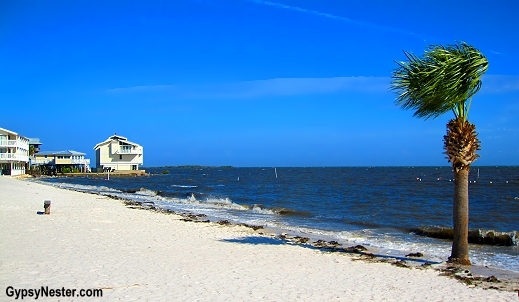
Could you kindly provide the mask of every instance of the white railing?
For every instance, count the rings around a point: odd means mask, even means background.
[[[17,144],[17,140],[7,140],[3,139],[5,140],[0,140],[0,146],[5,147],[15,147]]]
[[[0,159],[3,160],[12,160],[28,162],[29,160],[29,156],[15,153],[0,153]]]
[[[55,160],[50,158],[48,159],[31,159],[31,164],[37,165],[46,164],[50,164],[48,163],[54,164],[55,162]],[[71,159],[70,162],[70,164],[85,165],[89,165],[90,163],[90,159]],[[63,162],[63,159],[62,162],[59,164],[69,164],[67,163]]]
[[[28,150],[29,146],[28,141],[22,140],[21,139],[15,140],[7,140],[4,139],[0,140],[0,147],[19,147],[23,149]]]
[[[0,159],[15,159],[17,154],[13,153],[0,153]]]
[[[36,165],[46,164],[53,163],[54,161],[54,159],[31,159],[31,164]]]
[[[117,151],[116,150],[116,154],[142,154],[142,151],[138,149],[121,148]]]
[[[86,165],[84,164],[89,165],[90,163],[90,159],[72,159],[72,164],[77,164]]]
[[[0,146],[13,146],[17,143],[16,142],[15,140],[7,140],[3,139],[5,140],[0,140]]]

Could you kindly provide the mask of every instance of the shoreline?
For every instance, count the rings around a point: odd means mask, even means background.
[[[406,260],[413,262],[418,261],[415,259],[408,259],[405,255],[418,252],[425,255],[421,258],[433,263],[442,263],[446,261],[450,248],[451,242],[446,241],[440,242],[443,248],[434,247],[435,250],[430,250],[428,246],[424,247],[419,245],[417,246],[413,240],[404,236],[397,237],[398,247],[391,247],[392,242],[383,241],[381,242],[376,241],[377,238],[368,238],[360,237],[356,234],[352,234],[343,236],[334,231],[326,229],[317,229],[310,227],[299,227],[296,225],[286,225],[271,223],[267,220],[260,222],[256,222],[238,217],[231,217],[224,215],[214,215],[203,209],[194,208],[185,210],[175,206],[165,206],[161,200],[156,199],[157,196],[162,196],[161,191],[152,191],[156,196],[145,192],[150,191],[144,187],[130,190],[117,189],[122,191],[121,195],[117,192],[100,192],[96,190],[86,189],[72,185],[51,183],[35,179],[35,181],[43,184],[75,191],[112,197],[116,199],[129,200],[139,204],[144,203],[146,207],[159,207],[166,211],[180,213],[188,211],[193,212],[188,214],[196,215],[202,213],[210,215],[203,219],[215,222],[224,219],[229,219],[233,224],[252,223],[258,223],[262,226],[270,229],[277,234],[286,233],[292,236],[310,237],[314,241],[320,240],[331,241],[337,241],[345,247],[360,244],[368,246],[372,252],[377,254],[384,258],[392,258]],[[470,269],[480,274],[493,275],[497,277],[514,278],[519,278],[519,268],[515,264],[513,258],[511,263],[507,263],[506,259],[500,261],[496,263],[492,262],[489,264],[483,260],[478,258],[479,249],[494,246],[477,244],[471,247],[474,251],[474,261]],[[421,236],[415,235],[417,241],[422,240],[426,236]],[[144,192],[144,196],[139,195],[140,191]],[[487,250],[486,253],[492,253],[492,250]]]
[[[456,279],[467,284],[483,284],[489,287],[493,287],[492,283],[499,283],[504,282],[509,284],[503,289],[510,291],[518,291],[519,296],[519,273],[514,271],[491,267],[476,265],[467,266],[457,265],[452,265],[444,261],[436,261],[424,259],[420,252],[416,253],[409,251],[407,255],[403,256],[399,256],[394,254],[385,254],[382,252],[383,248],[370,246],[367,248],[361,245],[349,246],[345,246],[329,238],[319,237],[323,235],[309,235],[303,232],[295,232],[280,228],[275,228],[257,225],[253,225],[237,222],[230,222],[226,220],[209,220],[205,214],[191,213],[182,212],[181,213],[155,206],[153,202],[141,202],[109,195],[104,195],[93,193],[86,193],[95,195],[106,196],[115,200],[120,200],[127,208],[134,209],[152,211],[167,215],[171,214],[183,217],[179,220],[184,222],[217,224],[231,227],[234,226],[249,228],[263,236],[275,237],[287,244],[298,245],[303,247],[316,249],[324,252],[335,253],[345,253],[351,256],[358,256],[362,258],[355,260],[363,260],[370,262],[390,263],[399,267],[416,268],[432,268],[447,276],[451,276]],[[493,282],[496,278],[500,282]],[[83,193],[87,192],[76,191]]]
[[[314,300],[318,297],[327,299],[352,300],[392,298],[402,300],[440,300],[455,296],[478,301],[497,299],[505,301],[517,301],[517,279],[499,283],[478,281],[469,286],[439,274],[463,277],[464,271],[424,269],[395,267],[398,260],[388,263],[366,256],[370,251],[363,253],[332,252],[329,247],[318,248],[314,245],[296,244],[293,236],[271,233],[261,229],[215,222],[197,223],[192,218],[173,213],[167,215],[136,204],[125,206],[123,202],[101,195],[84,193],[1,176],[0,216],[4,225],[0,277],[2,285],[32,288],[52,283],[58,286],[104,288],[109,298],[138,297],[166,301],[169,294],[179,295],[179,300],[199,298],[213,300],[217,297],[239,300],[253,299]],[[51,215],[36,215],[37,210],[42,210],[45,198],[52,200]],[[147,212],[134,210],[147,208]]]

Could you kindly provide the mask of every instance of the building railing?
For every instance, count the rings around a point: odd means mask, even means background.
[[[29,156],[15,153],[0,153],[0,160],[6,160],[21,161],[28,162],[29,160]]]
[[[90,159],[72,159],[72,164],[89,165],[90,163]]]
[[[90,159],[72,159],[68,161],[66,160],[60,160],[60,165],[65,165],[69,164],[74,165],[89,165],[90,163]],[[32,159],[31,157],[31,164],[36,165],[38,165],[55,164],[55,160],[53,158],[43,159]]]
[[[15,140],[12,140],[0,139],[0,147],[17,147],[28,150],[29,146],[28,140],[19,139]]]
[[[134,148],[130,149],[131,148],[120,148],[117,152],[116,150],[116,154],[142,154],[142,150]]]
[[[31,164],[36,165],[41,165],[45,164],[54,163],[54,159],[35,159],[31,158]]]
[[[0,146],[3,147],[12,147],[16,146],[17,142],[17,140],[8,140],[2,139],[4,140],[0,140]]]

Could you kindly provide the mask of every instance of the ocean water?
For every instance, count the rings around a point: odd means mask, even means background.
[[[146,168],[152,175],[141,177],[112,177],[108,180],[100,177],[60,177],[40,178],[36,180],[65,188],[88,192],[107,194],[140,201],[153,201],[157,206],[180,212],[188,212],[207,215],[210,220],[226,220],[264,226],[289,233],[318,239],[335,240],[346,246],[361,244],[374,249],[380,254],[403,256],[411,252],[422,252],[427,260],[438,262],[445,261],[450,254],[451,241],[418,236],[410,232],[412,228],[429,226],[452,227],[453,178],[451,168],[447,167],[342,167],[282,168],[186,167]],[[469,186],[470,204],[470,229],[491,230],[510,233],[519,231],[519,167],[472,167]],[[471,244],[471,261],[476,265],[519,272],[519,246],[495,246]],[[168,170],[170,174],[159,174],[164,170]]]

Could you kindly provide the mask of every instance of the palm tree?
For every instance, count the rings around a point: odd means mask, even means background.
[[[477,49],[463,42],[453,45],[433,45],[427,48],[422,58],[416,56],[408,52],[403,51],[409,61],[397,62],[398,66],[392,73],[391,89],[397,93],[395,104],[405,109],[414,110],[414,116],[421,118],[435,118],[450,111],[454,112],[454,118],[447,123],[447,133],[444,137],[444,147],[447,160],[452,164],[455,182],[453,208],[453,230],[454,236],[451,254],[449,261],[457,264],[470,265],[468,242],[468,180],[470,165],[480,156],[475,152],[480,149],[480,143],[475,130],[475,126],[468,121],[468,115],[473,95],[477,93],[482,85],[481,78],[488,68],[488,62],[485,56]]]

